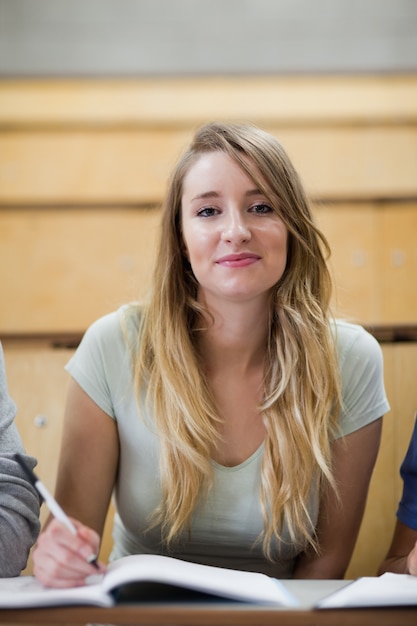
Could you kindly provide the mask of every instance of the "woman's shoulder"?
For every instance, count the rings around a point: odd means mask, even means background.
[[[96,319],[87,329],[83,336],[74,356],[67,366],[67,370],[74,362],[83,363],[101,363],[113,366],[118,366],[131,356],[137,345],[139,322],[139,310],[138,306],[128,304],[121,307]]]
[[[88,339],[107,340],[115,340],[119,339],[124,335],[131,337],[137,334],[139,326],[140,312],[140,307],[138,303],[123,304],[117,309],[98,318],[87,328],[85,335]]]
[[[342,399],[341,427],[342,433],[346,435],[379,418],[390,409],[385,392],[383,372],[383,356],[381,348],[375,337],[360,325],[341,320],[337,320],[334,325],[340,367]]]
[[[373,357],[378,359],[381,353],[381,349],[379,344],[375,337],[361,325],[340,319],[335,319],[332,324],[333,330],[335,337],[339,357],[342,361],[349,356],[354,357]]]

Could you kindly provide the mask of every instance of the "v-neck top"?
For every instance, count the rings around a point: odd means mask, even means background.
[[[117,423],[120,446],[119,468],[114,494],[117,509],[113,532],[114,544],[111,560],[135,553],[166,554],[158,529],[148,530],[150,516],[160,502],[159,467],[160,446],[152,415],[147,414],[143,405],[144,417],[139,414],[132,378],[131,356],[122,327],[124,306],[93,323],[85,334],[76,352],[65,368],[99,407]],[[171,556],[210,565],[262,572],[278,578],[291,578],[296,557],[302,548],[290,541],[285,519],[278,561],[273,563],[265,559],[259,537],[263,529],[263,520],[259,500],[260,475],[264,448],[263,444],[247,459],[235,467],[225,467],[213,461],[213,485],[205,502],[198,505],[192,516],[190,532],[179,539],[169,552]],[[340,321],[334,324],[342,379],[343,410],[340,418],[341,434],[346,435],[382,416],[389,408],[384,389],[382,353],[378,342],[360,326]],[[309,506],[312,522],[316,523],[318,512],[318,494],[312,483]],[[132,341],[137,335],[137,325],[131,316],[124,316],[128,323],[127,334]],[[272,547],[274,553],[278,547],[275,543]]]

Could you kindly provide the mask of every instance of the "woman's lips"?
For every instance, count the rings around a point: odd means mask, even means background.
[[[231,254],[220,258],[215,262],[218,264],[227,267],[245,267],[251,265],[255,263],[260,259],[259,255],[251,253],[242,253],[238,254]]]

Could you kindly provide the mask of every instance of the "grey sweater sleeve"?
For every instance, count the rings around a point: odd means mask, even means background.
[[[36,465],[36,460],[26,455],[14,420],[16,413],[16,407],[8,392],[6,373],[2,347],[0,343],[0,577],[6,577],[17,576],[26,565],[30,549],[35,542],[39,533],[40,527],[39,517],[40,505],[39,497],[36,491],[25,477],[20,467],[13,457],[16,452],[24,454],[27,461],[32,468]]]

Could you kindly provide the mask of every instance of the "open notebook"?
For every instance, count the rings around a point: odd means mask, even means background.
[[[217,599],[266,604],[280,606],[293,606],[298,603],[279,581],[263,574],[229,569],[197,564],[170,557],[155,555],[131,555],[113,562],[105,575],[91,577],[91,582],[87,586],[68,589],[45,588],[32,576],[23,576],[16,578],[0,579],[0,608],[16,608],[61,605],[83,605],[112,606],[120,602],[173,601],[196,601]]]
[[[386,573],[379,577],[365,577],[359,578],[335,592],[329,595],[316,604],[316,608],[347,608],[401,606],[417,606],[417,577],[409,575]]]
[[[35,577],[27,576],[0,579],[0,608],[29,608],[55,606],[88,605],[108,607],[125,602],[187,602],[232,601],[290,608],[301,608],[301,603],[287,588],[283,582],[260,573],[247,572],[197,564],[170,557],[155,555],[133,555],[118,560],[111,564],[106,575],[93,576],[86,586],[67,589],[45,588]],[[395,574],[385,574],[380,577],[363,577],[351,582],[345,582],[342,587],[326,596],[309,607],[319,609],[389,606],[417,606],[417,577]]]

